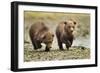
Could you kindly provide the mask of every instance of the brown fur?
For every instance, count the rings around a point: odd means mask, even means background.
[[[56,34],[58,42],[59,49],[64,50],[63,47],[62,43],[63,44],[64,43],[65,44],[67,49],[69,49],[70,46],[71,48],[71,44],[72,46],[74,36],[73,33],[76,23],[75,21],[69,20],[68,21],[62,22],[60,23],[56,29]]]
[[[41,43],[43,43],[47,46],[46,47],[45,51],[49,51],[51,47],[53,40],[54,35],[50,32],[48,27],[46,26],[45,25],[43,22],[38,22],[34,24],[33,24],[30,29],[29,32],[30,38],[34,47],[34,49],[38,49],[42,47]]]

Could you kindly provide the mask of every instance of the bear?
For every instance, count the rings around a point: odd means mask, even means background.
[[[48,27],[46,26],[44,22],[37,22],[33,24],[32,24],[29,31],[29,34],[32,44],[33,45],[35,50],[41,48],[42,47],[41,43],[44,43],[46,46],[45,51],[50,51],[50,49],[52,45],[54,34],[51,32],[50,31]]]
[[[64,50],[62,43],[63,44],[65,44],[68,51],[70,46],[71,48],[71,46],[73,42],[74,36],[73,32],[75,29],[76,23],[77,22],[71,19],[69,20],[65,20],[67,21],[60,22],[60,25],[59,23],[56,29],[56,35],[58,43],[59,48],[60,50]]]

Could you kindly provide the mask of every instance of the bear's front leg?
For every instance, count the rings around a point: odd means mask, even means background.
[[[36,42],[32,40],[32,44],[35,50],[37,49]]]
[[[46,46],[45,51],[48,52],[51,50]]]
[[[71,47],[71,43],[72,42],[68,41],[67,40],[66,45],[67,50],[69,50],[69,47]]]
[[[38,46],[40,48],[43,46],[39,43]]]
[[[68,51],[69,49],[69,45],[66,44],[66,47]]]
[[[37,45],[39,49],[40,48],[42,47],[41,42],[37,41]]]

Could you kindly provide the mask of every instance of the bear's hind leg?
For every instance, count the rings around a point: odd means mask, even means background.
[[[42,47],[41,43],[38,42],[37,44],[39,49],[40,48]]]

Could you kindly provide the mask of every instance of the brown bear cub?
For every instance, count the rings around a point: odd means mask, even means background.
[[[31,27],[29,31],[30,38],[34,47],[35,50],[41,48],[42,47],[41,43],[44,43],[46,46],[45,51],[49,51],[52,45],[54,34],[50,32],[48,27],[46,26],[45,25],[43,22],[37,22],[35,23],[31,26]]]
[[[64,50],[63,47],[62,43],[63,44],[64,43],[65,44],[67,49],[69,50],[69,46],[70,48],[73,42],[74,37],[73,32],[75,28],[76,22],[72,20],[66,20],[68,21],[62,22],[60,23],[56,29],[56,36],[58,41],[58,45],[60,50]]]

